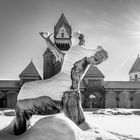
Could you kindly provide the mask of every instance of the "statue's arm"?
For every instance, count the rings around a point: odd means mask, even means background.
[[[71,70],[71,76],[72,84],[70,88],[73,89],[78,89],[79,85],[79,83],[83,78],[91,63],[92,64],[97,65],[104,61],[108,58],[108,53],[103,49],[98,50],[93,56],[87,58],[87,57],[84,58],[74,63],[74,67]]]
[[[42,37],[43,38],[44,38],[47,44],[47,45],[53,52],[56,57],[56,59],[60,61],[61,62],[63,62],[64,58],[64,53],[59,50],[51,40],[50,38],[52,34],[48,35],[50,36],[45,35],[47,36],[43,35],[46,34],[44,32],[40,32],[40,34]]]

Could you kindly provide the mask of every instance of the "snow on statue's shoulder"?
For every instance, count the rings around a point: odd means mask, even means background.
[[[18,95],[18,100],[26,99],[31,98],[36,98],[42,96],[48,96],[55,100],[61,100],[62,96],[64,91],[70,90],[71,82],[71,76],[70,78],[71,68],[72,68],[74,63],[77,61],[81,60],[82,58],[91,56],[92,53],[93,55],[93,50],[87,48],[79,45],[79,39],[76,37],[74,37],[72,41],[73,45],[71,47],[66,53],[64,59],[63,65],[61,71],[56,75],[51,78],[46,80],[42,80],[25,83],[22,87]]]

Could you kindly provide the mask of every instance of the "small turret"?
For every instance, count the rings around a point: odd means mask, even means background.
[[[52,77],[52,75],[53,77],[55,73],[54,69],[55,57],[53,53],[50,48],[47,48],[43,55],[43,61],[44,59],[43,66],[43,78],[44,80]]]
[[[140,81],[140,59],[139,54],[138,54],[137,58],[134,63],[129,73],[129,77],[130,81]]]
[[[72,31],[71,27],[66,18],[63,12],[62,14],[56,25],[54,27],[54,42],[55,44],[60,50],[65,51],[66,51],[70,48],[71,44]]]

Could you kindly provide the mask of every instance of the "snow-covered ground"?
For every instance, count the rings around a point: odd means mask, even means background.
[[[126,109],[120,109],[116,110],[108,109],[103,109],[105,110],[101,110],[93,112],[87,112],[85,113],[88,121],[91,124],[93,124],[100,127],[101,128],[110,132],[114,133],[114,134],[123,136],[127,138],[127,137],[132,138],[139,138],[140,140],[140,126],[139,124],[140,120],[140,116],[137,114],[139,114],[140,110]],[[118,115],[118,114],[122,114],[123,115]],[[136,113],[137,115],[135,115]]]
[[[140,110],[126,109],[99,109],[101,110],[93,111],[88,111],[84,113],[86,117],[88,123],[95,129],[96,127],[111,133],[112,134],[118,137],[119,139],[124,140],[139,140],[140,138],[140,124],[139,126],[140,118]],[[14,116],[10,116],[14,114],[13,113],[10,109],[9,111],[5,110],[6,111],[0,111],[0,130],[1,130],[10,124],[11,121],[13,120]],[[33,127],[35,123],[42,118],[47,117],[45,116],[35,115],[37,116],[33,116],[31,120],[31,124]],[[59,118],[60,117],[63,121],[63,113],[55,115],[56,116]],[[91,134],[85,134],[86,137]],[[100,132],[100,131],[98,128],[97,130]],[[78,133],[80,132],[77,129]],[[75,140],[79,140],[78,138]],[[0,140],[1,140],[1,135],[0,138]],[[79,139],[81,140],[85,139],[83,138],[84,139]],[[6,140],[4,139],[2,139],[2,140]],[[9,116],[4,116],[7,115]],[[47,123],[46,126],[47,128]],[[8,113],[9,112],[11,113]],[[122,115],[119,115],[120,114]],[[95,130],[94,131],[95,133]],[[41,135],[42,137],[42,134]]]

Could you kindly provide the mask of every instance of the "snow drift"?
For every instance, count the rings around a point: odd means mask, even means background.
[[[2,131],[0,133],[0,140],[117,140],[118,138],[111,134],[107,132],[96,127],[92,127],[87,124],[86,122],[80,125],[79,127],[72,122],[71,120],[66,117],[62,115],[57,115],[53,116],[47,117],[41,119],[36,123],[27,131],[23,134],[19,136],[17,136],[10,134],[10,126],[9,126]]]

